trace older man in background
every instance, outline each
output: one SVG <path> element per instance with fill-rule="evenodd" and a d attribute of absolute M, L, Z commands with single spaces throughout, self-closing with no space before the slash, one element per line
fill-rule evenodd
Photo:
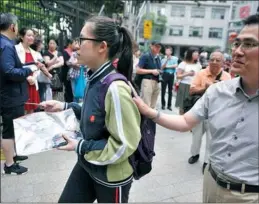
<path fill-rule="evenodd" d="M 221 52 L 217 51 L 214 51 L 210 56 L 209 62 L 209 66 L 205 69 L 203 69 L 199 72 L 197 73 L 192 82 L 190 88 L 190 94 L 192 95 L 197 94 L 201 96 L 202 95 L 203 95 L 209 86 L 220 81 L 227 80 L 231 79 L 231 78 L 230 74 L 223 70 L 224 60 L 224 56 Z M 192 164 L 198 161 L 199 157 L 203 134 L 206 133 L 206 147 L 204 161 L 202 171 L 203 173 L 209 159 L 209 145 L 211 136 L 207 121 L 206 120 L 201 122 L 198 125 L 192 129 L 192 135 L 193 135 L 192 139 L 191 152 L 191 156 L 188 161 L 191 165 Z"/>

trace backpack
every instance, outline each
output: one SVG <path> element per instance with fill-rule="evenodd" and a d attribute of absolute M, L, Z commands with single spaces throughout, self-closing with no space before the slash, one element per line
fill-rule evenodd
<path fill-rule="evenodd" d="M 129 162 L 131 165 L 133 169 L 133 176 L 135 180 L 139 179 L 150 172 L 152 169 L 152 165 L 153 157 L 155 156 L 154 147 L 155 138 L 156 130 L 156 125 L 154 121 L 142 115 L 141 116 L 141 122 L 140 126 L 141 134 L 141 138 L 138 146 L 136 150 L 129 158 Z M 112 82 L 118 80 L 123 81 L 128 84 L 128 79 L 127 81 L 126 77 L 119 73 L 113 73 L 109 75 L 102 81 L 102 87 L 100 91 L 100 106 L 104 111 L 105 107 L 105 97 L 109 87 Z"/>

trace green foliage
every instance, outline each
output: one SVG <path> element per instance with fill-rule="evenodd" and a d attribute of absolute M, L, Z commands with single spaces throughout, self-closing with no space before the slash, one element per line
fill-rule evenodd
<path fill-rule="evenodd" d="M 152 22 L 153 27 L 152 30 L 152 36 L 151 40 L 156 40 L 160 41 L 166 30 L 167 18 L 165 15 L 157 15 L 153 12 L 151 12 L 148 14 L 143 15 L 142 20 L 142 21 L 146 19 L 151 20 Z"/>
<path fill-rule="evenodd" d="M 40 7 L 39 1 L 33 0 L 25 0 L 21 1 L 17 0 L 3 0 L 0 5 L 4 12 L 9 12 L 15 14 L 19 19 L 19 27 L 32 27 L 37 28 L 48 27 L 48 25 L 52 25 L 55 21 L 56 17 L 53 12 L 48 11 L 50 12 L 46 13 L 44 9 Z"/>

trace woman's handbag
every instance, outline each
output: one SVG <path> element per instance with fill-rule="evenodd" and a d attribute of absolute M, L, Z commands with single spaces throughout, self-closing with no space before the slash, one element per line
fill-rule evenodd
<path fill-rule="evenodd" d="M 63 90 L 63 85 L 60 79 L 59 73 L 55 70 L 53 70 L 52 74 L 51 72 L 52 76 L 51 83 L 51 87 L 53 91 L 62 92 Z"/>
<path fill-rule="evenodd" d="M 41 71 L 40 70 L 37 76 L 37 81 L 40 83 L 45 83 L 50 84 L 51 82 L 51 80 Z"/>

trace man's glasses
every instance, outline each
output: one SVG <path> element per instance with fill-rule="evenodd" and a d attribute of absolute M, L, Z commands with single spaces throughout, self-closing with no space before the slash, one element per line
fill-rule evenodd
<path fill-rule="evenodd" d="M 246 50 L 252 49 L 253 48 L 259 46 L 259 42 L 247 41 L 234 41 L 231 46 L 232 49 L 237 49 L 240 45 L 241 47 L 241 49 Z"/>
<path fill-rule="evenodd" d="M 80 37 L 79 40 L 79 45 L 81 45 L 83 41 L 88 40 L 97 42 L 101 42 L 105 40 L 99 39 L 88 38 Z"/>

